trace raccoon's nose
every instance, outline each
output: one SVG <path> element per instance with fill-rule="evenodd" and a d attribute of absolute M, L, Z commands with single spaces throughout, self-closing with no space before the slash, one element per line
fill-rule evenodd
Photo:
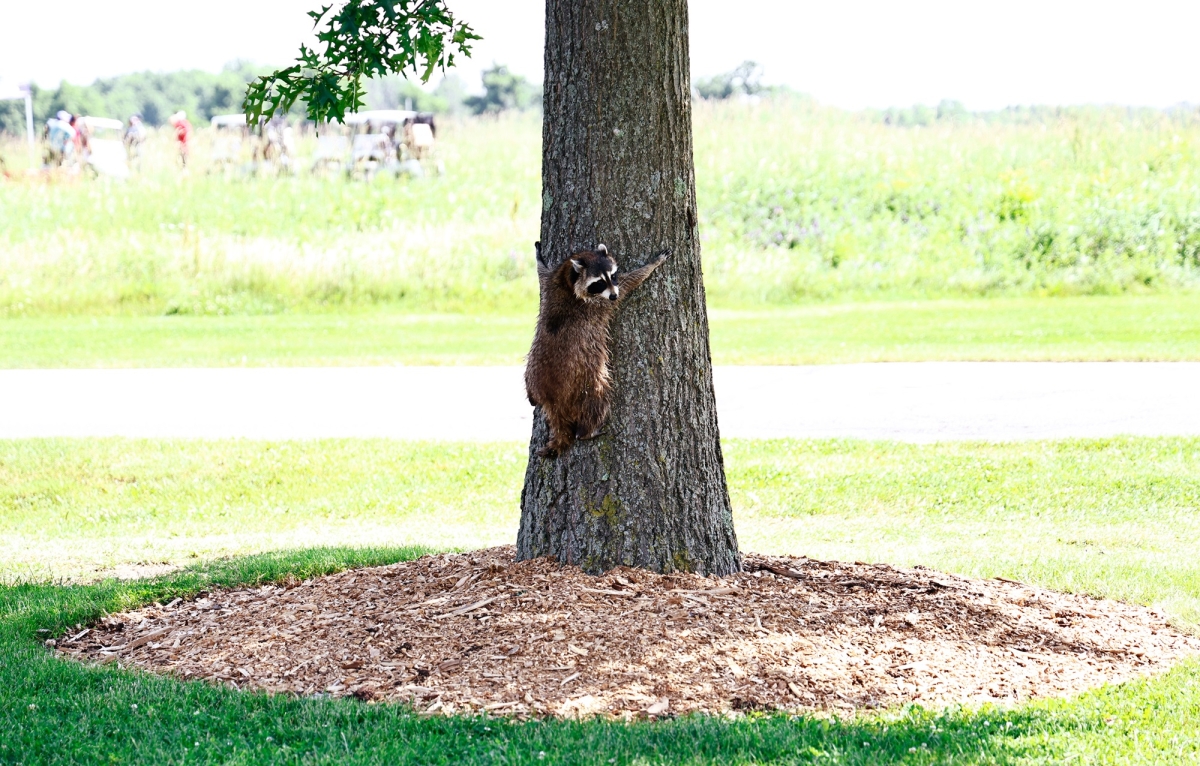
<path fill-rule="evenodd" d="M 616 290 L 614 289 L 609 293 L 609 297 L 610 301 L 614 301 L 618 300 L 618 295 Z"/>

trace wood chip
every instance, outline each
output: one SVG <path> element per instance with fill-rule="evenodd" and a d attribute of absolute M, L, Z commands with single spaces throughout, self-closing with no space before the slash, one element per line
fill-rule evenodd
<path fill-rule="evenodd" d="M 167 635 L 171 632 L 171 628 L 169 627 L 154 631 L 132 640 L 124 645 L 108 647 L 108 651 L 126 651 L 133 650 Z"/>
<path fill-rule="evenodd" d="M 731 658 L 726 658 L 726 663 L 730 670 L 736 678 L 746 678 L 746 673 L 742 667 L 737 662 Z"/>
<path fill-rule="evenodd" d="M 509 701 L 507 702 L 496 702 L 484 705 L 482 709 L 489 711 L 495 711 L 519 705 L 522 703 L 515 701 Z"/>
<path fill-rule="evenodd" d="M 508 594 L 503 594 L 482 600 L 470 605 L 455 610 L 451 612 L 435 616 L 433 619 L 443 619 L 451 617 L 458 616 L 474 611 L 503 598 Z"/>
<path fill-rule="evenodd" d="M 1065 695 L 1162 671 L 1183 658 L 1200 653 L 1200 640 L 1171 629 L 1162 615 L 1144 608 L 995 580 L 971 580 L 929 570 L 745 554 L 746 573 L 715 579 L 680 573 L 664 576 L 623 568 L 595 577 L 548 559 L 516 562 L 512 547 L 464 554 L 441 554 L 395 565 L 345 572 L 285 588 L 259 586 L 214 592 L 167 607 L 155 605 L 101 619 L 57 646 L 63 657 L 124 665 L 246 689 L 412 702 L 428 714 L 485 710 L 504 715 L 611 716 L 723 713 L 744 709 L 839 710 L 919 703 L 927 708 Z M 150 645 L 173 633 L 187 652 Z"/>

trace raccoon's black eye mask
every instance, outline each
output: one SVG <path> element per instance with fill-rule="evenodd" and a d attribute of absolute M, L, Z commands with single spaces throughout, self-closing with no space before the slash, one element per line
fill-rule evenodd
<path fill-rule="evenodd" d="M 604 280 L 599 280 L 587 286 L 587 291 L 589 294 L 596 295 L 604 291 L 608 286 Z"/>

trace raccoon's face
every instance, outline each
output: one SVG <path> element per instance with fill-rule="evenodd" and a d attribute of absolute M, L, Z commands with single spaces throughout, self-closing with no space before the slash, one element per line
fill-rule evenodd
<path fill-rule="evenodd" d="M 619 298 L 618 265 L 609 255 L 606 245 L 600 244 L 595 251 L 578 253 L 570 259 L 575 272 L 574 290 L 577 297 L 584 302 L 599 301 L 615 301 Z"/>

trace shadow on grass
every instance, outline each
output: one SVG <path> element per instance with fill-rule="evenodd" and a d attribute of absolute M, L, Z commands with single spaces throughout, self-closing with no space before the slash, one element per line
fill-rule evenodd
<path fill-rule="evenodd" d="M 978 764 L 1078 761 L 1097 762 L 1195 763 L 1200 754 L 1200 663 L 1190 662 L 1157 679 L 1101 689 L 1075 700 L 1040 702 L 1016 708 L 950 709 L 935 713 L 914 707 L 842 721 L 807 716 L 757 715 L 734 720 L 697 716 L 662 722 L 552 721 L 517 722 L 483 717 L 421 717 L 404 705 L 369 705 L 352 700 L 307 699 L 246 693 L 134 671 L 81 665 L 53 658 L 39 643 L 38 628 L 57 633 L 103 614 L 216 587 L 276 581 L 290 574 L 304 578 L 352 567 L 384 564 L 417 557 L 427 550 L 406 549 L 325 549 L 225 560 L 143 581 L 107 581 L 90 585 L 21 584 L 0 589 L 0 736 L 0 763 L 131 763 L 574 764 L 682 764 L 933 763 Z"/>

